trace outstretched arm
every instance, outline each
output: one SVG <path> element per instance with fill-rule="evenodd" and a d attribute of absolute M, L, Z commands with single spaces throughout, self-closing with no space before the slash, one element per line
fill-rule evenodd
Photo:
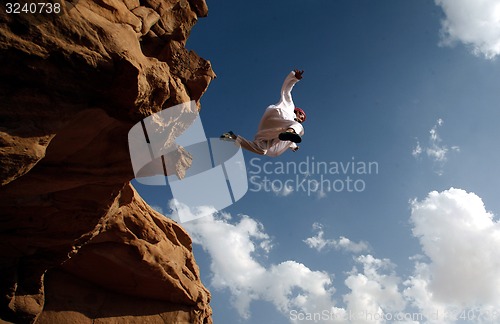
<path fill-rule="evenodd" d="M 295 69 L 295 70 L 289 73 L 284 82 L 281 91 L 281 102 L 292 103 L 293 101 L 291 96 L 291 92 L 294 85 L 301 79 L 302 79 L 302 75 L 304 71 L 302 71 Z"/>

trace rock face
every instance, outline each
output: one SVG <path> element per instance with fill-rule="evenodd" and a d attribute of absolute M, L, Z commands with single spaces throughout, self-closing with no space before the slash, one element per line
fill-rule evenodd
<path fill-rule="evenodd" d="M 128 129 L 145 117 L 179 103 L 199 100 L 214 76 L 210 63 L 185 49 L 185 42 L 198 18 L 208 15 L 206 3 L 202 0 L 85 0 L 66 2 L 61 0 L 61 14 L 8 14 L 3 6 L 0 12 L 0 247 L 0 320 L 18 323 L 116 323 L 211 323 L 210 294 L 202 284 L 192 252 L 190 238 L 180 226 L 155 212 L 142 200 L 129 183 L 133 176 L 127 141 Z"/>
<path fill-rule="evenodd" d="M 46 278 L 45 307 L 38 319 L 37 323 L 93 323 L 92 319 L 114 318 L 119 317 L 121 322 L 154 323 L 210 323 L 209 293 L 199 281 L 199 271 L 191 253 L 191 239 L 181 228 L 154 211 L 140 199 L 132 187 L 128 185 L 122 189 L 109 209 L 110 213 L 102 218 L 91 234 L 92 238 L 79 249 L 76 255 L 65 262 L 62 266 L 47 273 Z"/>

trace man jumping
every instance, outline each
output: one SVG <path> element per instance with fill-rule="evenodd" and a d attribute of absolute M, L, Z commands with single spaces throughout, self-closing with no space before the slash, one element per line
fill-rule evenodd
<path fill-rule="evenodd" d="M 301 137 L 304 133 L 304 129 L 302 125 L 306 118 L 306 114 L 301 108 L 295 107 L 292 99 L 291 92 L 294 85 L 301 79 L 304 71 L 294 70 L 286 77 L 281 90 L 281 96 L 280 100 L 277 104 L 269 106 L 265 111 L 259 124 L 258 129 L 253 141 L 250 141 L 239 135 L 236 135 L 230 131 L 220 136 L 223 139 L 231 139 L 236 141 L 242 147 L 252 152 L 262 155 L 266 155 L 274 157 L 278 156 L 283 153 L 289 148 L 295 152 L 300 148 L 297 144 L 303 141 Z"/>

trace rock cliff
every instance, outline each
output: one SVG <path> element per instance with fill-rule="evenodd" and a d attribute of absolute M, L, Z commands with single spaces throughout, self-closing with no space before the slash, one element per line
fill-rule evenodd
<path fill-rule="evenodd" d="M 205 0 L 53 0 L 61 5 L 61 13 L 29 13 L 9 14 L 4 4 L 0 5 L 0 237 L 0 320 L 17 323 L 144 323 L 211 323 L 210 292 L 203 286 L 192 252 L 191 239 L 180 226 L 154 211 L 140 197 L 128 182 L 134 177 L 128 152 L 127 135 L 131 126 L 153 113 L 182 102 L 199 99 L 215 76 L 209 62 L 184 48 L 187 38 L 198 18 L 206 16 L 208 11 Z"/>

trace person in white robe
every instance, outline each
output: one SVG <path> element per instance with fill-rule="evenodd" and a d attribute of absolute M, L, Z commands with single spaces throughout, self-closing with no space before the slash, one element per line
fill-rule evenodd
<path fill-rule="evenodd" d="M 253 141 L 250 141 L 239 135 L 236 135 L 230 131 L 221 136 L 222 139 L 232 139 L 243 148 L 255 153 L 275 157 L 280 155 L 289 149 L 296 151 L 300 148 L 297 144 L 301 142 L 304 131 L 302 124 L 306 118 L 306 114 L 301 108 L 295 107 L 291 93 L 294 86 L 301 79 L 304 71 L 294 70 L 287 75 L 281 89 L 281 96 L 278 103 L 270 106 L 266 109 L 259 124 L 258 129 Z"/>

